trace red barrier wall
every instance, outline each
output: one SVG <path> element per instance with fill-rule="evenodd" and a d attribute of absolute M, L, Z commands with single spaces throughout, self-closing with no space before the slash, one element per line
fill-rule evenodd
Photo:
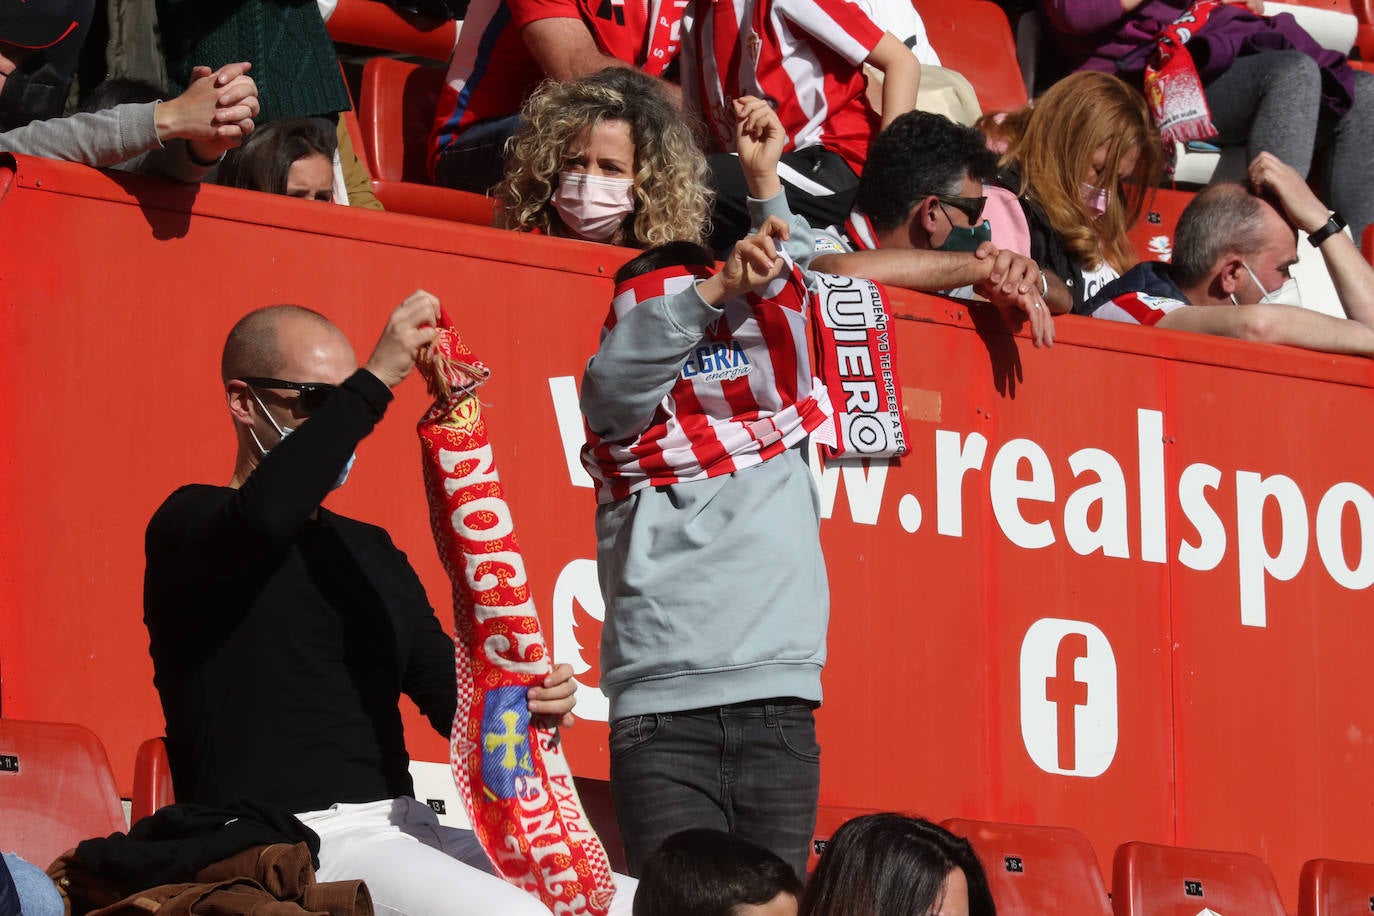
<path fill-rule="evenodd" d="M 1292 906 L 1300 862 L 1316 855 L 1374 862 L 1367 824 L 1374 800 L 1374 691 L 1362 665 L 1374 644 L 1368 587 L 1374 576 L 1374 475 L 1368 464 L 1374 366 L 1363 360 L 1065 318 L 1052 351 L 1035 350 L 991 309 L 898 293 L 899 362 L 914 451 L 897 466 L 828 468 L 819 474 L 833 608 L 822 727 L 824 804 L 1074 826 L 1088 833 L 1108 868 L 1113 847 L 1128 838 L 1251 851 L 1268 860 Z M 570 471 L 564 442 L 576 442 L 575 381 L 595 343 L 620 250 L 206 187 L 182 189 L 24 158 L 0 172 L 1 385 L 7 446 L 0 484 L 0 698 L 5 716 L 80 721 L 98 731 L 127 792 L 137 742 L 162 730 L 140 610 L 142 528 L 158 503 L 181 482 L 228 480 L 233 446 L 215 366 L 225 332 L 249 307 L 290 300 L 334 317 L 365 357 L 390 308 L 417 285 L 439 294 L 496 376 L 483 392 L 499 464 L 556 657 L 585 664 L 580 680 L 594 686 L 600 602 L 594 582 L 591 491 Z M 429 538 L 412 425 L 424 406 L 420 384 L 408 381 L 330 507 L 385 525 L 416 565 L 443 620 L 449 591 Z M 605 775 L 605 733 L 596 691 L 584 690 L 568 747 L 579 772 Z M 408 714 L 410 748 L 421 759 L 446 760 L 446 742 Z"/>

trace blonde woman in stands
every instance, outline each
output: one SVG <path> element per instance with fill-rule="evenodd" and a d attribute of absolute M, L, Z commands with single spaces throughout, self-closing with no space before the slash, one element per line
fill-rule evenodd
<path fill-rule="evenodd" d="M 1058 82 L 1035 103 L 1020 135 L 1012 138 L 1003 157 L 1001 183 L 1020 197 L 1031 232 L 1031 256 L 1043 269 L 1055 272 L 1064 282 L 1069 301 L 1050 301 L 1053 312 L 1080 311 L 1084 302 L 1139 261 L 1126 234 L 1140 216 L 1163 168 L 1160 141 L 1143 98 L 1118 78 L 1104 73 L 1080 72 Z"/>
<path fill-rule="evenodd" d="M 931 822 L 894 813 L 880 813 L 856 817 L 842 825 L 830 839 L 807 886 L 799 910 L 800 916 L 995 916 L 996 908 L 981 864 L 968 841 Z"/>
<path fill-rule="evenodd" d="M 706 162 L 695 141 L 694 132 L 651 77 L 627 68 L 612 67 L 576 81 L 544 83 L 529 99 L 522 110 L 523 124 L 508 146 L 505 177 L 496 190 L 499 225 L 517 230 L 643 249 L 671 241 L 702 242 L 710 210 Z"/>
<path fill-rule="evenodd" d="M 1228 0 L 1210 10 L 1195 10 L 1192 0 L 1041 0 L 1049 37 L 1063 62 L 1071 68 L 1115 73 L 1141 89 L 1146 66 L 1159 48 L 1159 35 L 1187 11 L 1196 13 L 1187 41 L 1188 61 L 1176 55 L 1166 77 L 1157 84 L 1165 112 L 1194 109 L 1195 87 L 1202 90 L 1218 144 L 1246 146 L 1249 161 L 1268 150 L 1308 179 L 1321 176 L 1320 195 L 1347 219 L 1358 244 L 1365 226 L 1374 223 L 1374 196 L 1370 152 L 1374 144 L 1374 74 L 1353 70 L 1345 55 L 1322 47 L 1290 14 L 1266 15 L 1264 0 Z"/>

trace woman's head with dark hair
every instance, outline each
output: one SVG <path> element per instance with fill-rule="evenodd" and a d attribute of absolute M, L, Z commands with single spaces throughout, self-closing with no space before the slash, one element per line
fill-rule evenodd
<path fill-rule="evenodd" d="M 148 81 L 125 77 L 116 77 L 101 82 L 93 88 L 80 109 L 84 112 L 94 112 L 112 108 L 121 104 L 155 102 L 172 96 L 166 90 Z"/>
<path fill-rule="evenodd" d="M 796 913 L 796 903 L 803 886 L 789 865 L 774 853 L 748 840 L 716 830 L 700 828 L 675 833 L 645 862 L 633 903 L 633 916 L 779 916 Z"/>
<path fill-rule="evenodd" d="M 333 202 L 333 159 L 337 145 L 337 134 L 324 120 L 310 118 L 274 120 L 258 127 L 238 149 L 230 151 L 220 164 L 217 182 L 222 185 L 325 202 Z"/>
<path fill-rule="evenodd" d="M 995 916 L 996 911 L 984 872 L 969 842 L 926 820 L 890 813 L 861 816 L 844 823 L 832 836 L 807 887 L 800 909 L 802 916 Z"/>
<path fill-rule="evenodd" d="M 637 277 L 668 267 L 703 268 L 714 270 L 716 263 L 714 255 L 705 247 L 694 242 L 679 241 L 671 242 L 648 249 L 624 264 L 617 272 L 614 279 L 617 286 Z"/>
<path fill-rule="evenodd" d="M 700 241 L 705 235 L 710 206 L 706 159 L 697 146 L 694 131 L 652 77 L 626 67 L 610 67 L 584 78 L 563 82 L 545 81 L 526 102 L 522 110 L 523 125 L 507 144 L 505 176 L 495 191 L 503 227 L 643 248 L 676 240 Z"/>

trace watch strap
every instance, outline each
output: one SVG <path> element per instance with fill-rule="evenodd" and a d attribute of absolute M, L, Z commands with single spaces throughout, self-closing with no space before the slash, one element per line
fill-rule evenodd
<path fill-rule="evenodd" d="M 1318 247 L 1331 236 L 1346 228 L 1347 222 L 1337 213 L 1333 212 L 1327 222 L 1320 228 L 1309 235 L 1308 240 L 1313 247 Z"/>

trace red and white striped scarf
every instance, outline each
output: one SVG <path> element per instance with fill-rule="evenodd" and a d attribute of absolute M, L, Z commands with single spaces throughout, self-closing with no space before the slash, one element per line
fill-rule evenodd
<path fill-rule="evenodd" d="M 1157 47 L 1144 73 L 1144 92 L 1152 115 L 1166 146 L 1166 155 L 1172 167 L 1174 152 L 1173 144 L 1215 138 L 1218 134 L 1212 119 L 1203 84 L 1187 46 L 1190 39 L 1203 29 L 1213 11 L 1224 4 L 1218 0 L 1199 0 L 1156 37 Z"/>
<path fill-rule="evenodd" d="M 752 293 L 725 303 L 722 316 L 708 327 L 700 344 L 692 350 L 675 384 L 643 431 L 628 440 L 606 441 L 589 430 L 582 461 L 595 481 L 598 503 L 611 503 L 644 488 L 711 478 L 758 464 L 780 454 L 812 433 L 835 445 L 832 401 L 822 382 L 812 374 L 807 347 L 807 325 L 810 294 L 802 271 L 789 260 L 787 270 L 759 294 Z M 648 300 L 681 291 L 709 272 L 673 266 L 631 279 L 617 288 L 602 334 L 603 338 L 626 313 Z"/>
<path fill-rule="evenodd" d="M 553 912 L 570 916 L 605 916 L 615 890 L 608 858 L 581 805 L 555 727 L 537 720 L 529 712 L 525 691 L 541 683 L 551 667 L 527 576 L 475 391 L 490 372 L 464 345 L 444 314 L 438 338 L 418 366 L 436 400 L 418 425 L 431 525 L 439 554 L 452 583 L 456 639 L 457 707 L 450 737 L 451 768 L 474 831 L 500 876 L 537 897 Z"/>

